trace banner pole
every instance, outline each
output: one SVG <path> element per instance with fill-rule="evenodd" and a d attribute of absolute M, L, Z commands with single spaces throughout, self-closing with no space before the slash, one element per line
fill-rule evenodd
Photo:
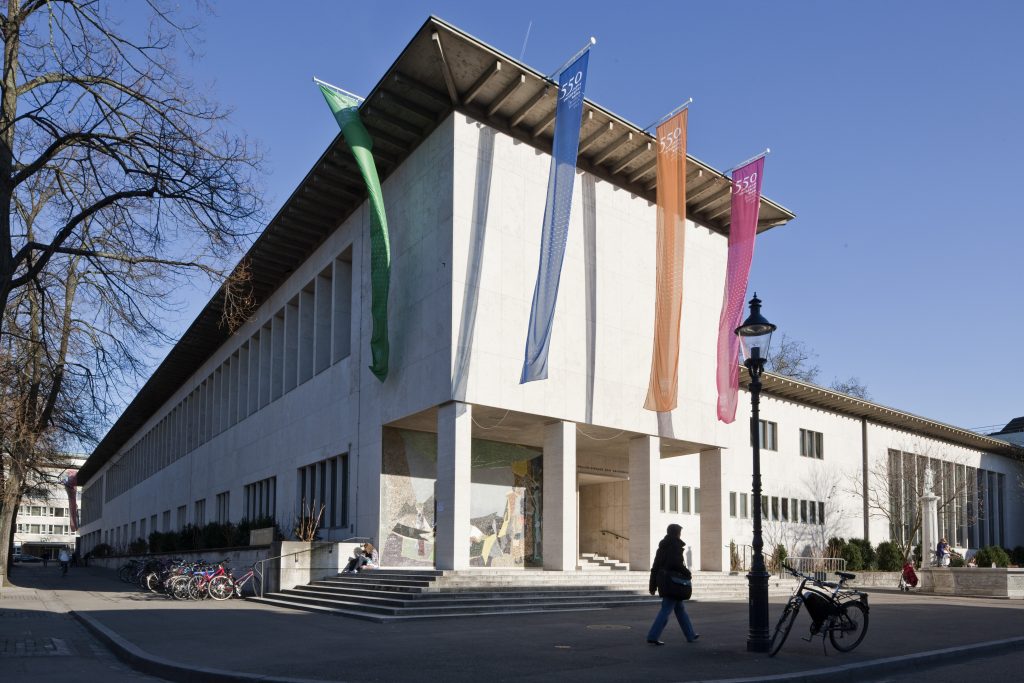
<path fill-rule="evenodd" d="M 596 45 L 596 37 L 591 36 L 585 46 L 576 53 L 552 74 L 549 79 L 557 82 L 557 77 L 575 61 L 594 45 Z"/>
<path fill-rule="evenodd" d="M 662 118 L 642 129 L 642 132 L 645 132 L 660 125 L 688 107 L 695 100 L 691 97 Z"/>
<path fill-rule="evenodd" d="M 727 176 L 732 172 L 757 160 L 768 155 L 772 151 L 767 147 L 764 151 L 722 172 L 722 176 Z"/>
<path fill-rule="evenodd" d="M 313 81 L 318 84 L 326 87 L 358 100 L 361 102 L 366 100 L 365 98 L 339 87 L 322 80 L 314 76 Z"/>

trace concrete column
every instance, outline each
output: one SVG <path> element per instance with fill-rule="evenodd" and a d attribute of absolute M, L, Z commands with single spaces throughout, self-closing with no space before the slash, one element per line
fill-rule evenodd
<path fill-rule="evenodd" d="M 664 535 L 664 530 L 657 526 L 660 477 L 660 438 L 651 436 L 641 436 L 629 440 L 629 557 L 630 569 L 640 571 L 650 570 L 659 539 Z"/>
<path fill-rule="evenodd" d="M 922 568 L 933 564 L 939 537 L 937 507 L 938 498 L 928 490 L 920 499 L 922 519 L 921 529 Z"/>
<path fill-rule="evenodd" d="M 727 571 L 729 567 L 728 551 L 724 535 L 725 501 L 726 493 L 723 486 L 722 455 L 721 448 L 700 452 L 700 477 L 701 497 L 700 520 L 701 555 L 701 571 Z"/>
<path fill-rule="evenodd" d="M 544 570 L 575 571 L 578 559 L 577 552 L 577 494 L 576 435 L 575 423 L 559 421 L 545 426 L 543 452 L 543 516 L 542 545 Z"/>
<path fill-rule="evenodd" d="M 438 407 L 437 476 L 435 491 L 436 513 L 435 564 L 437 569 L 459 570 L 469 568 L 469 545 L 471 470 L 472 405 L 458 402 L 450 402 Z"/>
<path fill-rule="evenodd" d="M 354 501 L 350 506 L 350 514 L 355 524 L 354 531 L 356 535 L 369 537 L 376 547 L 382 547 L 385 536 L 380 529 L 381 517 L 380 513 L 382 458 L 382 437 L 380 427 L 374 432 L 368 430 L 362 436 L 350 464 L 350 476 L 353 483 L 349 489 Z M 298 509 L 299 502 L 296 498 L 296 486 L 282 486 L 278 484 L 276 506 L 279 512 L 283 509 Z"/>

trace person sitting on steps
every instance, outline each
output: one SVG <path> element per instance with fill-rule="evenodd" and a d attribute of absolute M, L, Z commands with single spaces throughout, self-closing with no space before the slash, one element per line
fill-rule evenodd
<path fill-rule="evenodd" d="M 361 546 L 357 546 L 354 551 L 353 556 L 349 561 L 342 573 L 358 573 L 364 568 L 377 568 L 379 564 L 379 557 L 378 552 L 371 543 L 367 542 Z"/>

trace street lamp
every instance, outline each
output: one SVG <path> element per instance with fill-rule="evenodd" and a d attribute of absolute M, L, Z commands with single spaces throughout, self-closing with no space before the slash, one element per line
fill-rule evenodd
<path fill-rule="evenodd" d="M 753 454 L 753 555 L 751 568 L 748 574 L 749 630 L 746 650 L 753 652 L 767 652 L 769 648 L 768 586 L 769 577 L 763 555 L 761 491 L 759 408 L 760 380 L 764 367 L 772 334 L 777 327 L 761 315 L 761 301 L 755 294 L 749 302 L 750 313 L 746 320 L 734 331 L 740 339 L 745 365 L 749 372 L 752 409 L 750 421 L 750 431 Z"/>

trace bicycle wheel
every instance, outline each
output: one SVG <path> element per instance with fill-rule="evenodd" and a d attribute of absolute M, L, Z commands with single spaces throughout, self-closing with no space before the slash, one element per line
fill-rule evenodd
<path fill-rule="evenodd" d="M 182 575 L 182 576 L 175 577 L 169 591 L 174 598 L 178 600 L 185 600 L 189 599 L 189 589 L 190 577 Z"/>
<path fill-rule="evenodd" d="M 161 582 L 160 581 L 158 573 L 154 571 L 146 574 L 143 580 L 143 587 L 151 592 L 157 593 Z"/>
<path fill-rule="evenodd" d="M 868 625 L 868 611 L 860 602 L 852 601 L 843 604 L 839 615 L 833 618 L 829 631 L 829 637 L 832 644 L 839 651 L 848 652 L 857 647 L 865 637 Z"/>
<path fill-rule="evenodd" d="M 770 657 L 774 657 L 781 648 L 786 640 L 791 630 L 792 626 L 799 611 L 801 602 L 799 598 L 792 598 L 786 605 L 773 633 L 770 643 L 769 652 Z"/>
<path fill-rule="evenodd" d="M 123 582 L 128 582 L 132 574 L 132 568 L 130 564 L 125 564 L 118 569 L 118 578 Z"/>
<path fill-rule="evenodd" d="M 207 585 L 207 589 L 209 596 L 215 600 L 225 600 L 231 597 L 235 591 L 233 582 L 229 576 L 225 575 L 221 575 L 210 580 Z"/>

